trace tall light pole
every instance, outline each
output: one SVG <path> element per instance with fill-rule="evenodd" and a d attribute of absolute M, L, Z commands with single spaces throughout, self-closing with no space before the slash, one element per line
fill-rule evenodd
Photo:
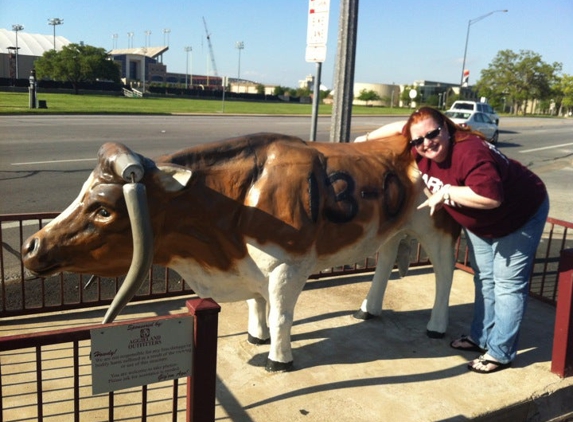
<path fill-rule="evenodd" d="M 244 43 L 243 41 L 239 41 L 237 42 L 236 42 L 235 46 L 238 50 L 238 75 L 237 79 L 240 79 L 241 52 L 244 48 Z"/>
<path fill-rule="evenodd" d="M 116 49 L 117 47 L 117 43 L 118 35 L 119 34 L 115 33 L 113 35 L 112 33 L 113 45 L 113 49 Z"/>
<path fill-rule="evenodd" d="M 171 31 L 169 28 L 165 28 L 164 30 L 163 28 L 164 40 L 164 44 L 165 46 L 169 46 L 169 35 Z"/>
<path fill-rule="evenodd" d="M 12 30 L 15 31 L 16 40 L 15 53 L 16 73 L 16 79 L 20 78 L 19 77 L 19 69 L 18 50 L 19 50 L 18 43 L 18 32 L 25 29 L 24 28 L 23 26 L 19 24 L 15 24 L 13 25 L 12 26 Z"/>
<path fill-rule="evenodd" d="M 151 30 L 148 30 L 144 31 L 144 32 L 146 36 L 146 45 L 144 46 L 149 47 L 150 38 L 151 32 L 152 34 Z"/>
<path fill-rule="evenodd" d="M 48 21 L 48 25 L 54 26 L 53 27 L 53 38 L 54 50 L 56 50 L 56 26 L 58 25 L 62 25 L 64 22 L 64 20 L 59 18 L 49 18 Z"/>
<path fill-rule="evenodd" d="M 472 25 L 476 23 L 495 13 L 500 12 L 504 13 L 509 11 L 506 9 L 504 10 L 496 10 L 488 13 L 479 17 L 472 19 L 468 21 L 467 32 L 465 44 L 464 54 L 462 68 L 460 83 L 460 96 L 463 83 L 465 67 L 467 51 L 468 44 L 471 24 Z"/>
<path fill-rule="evenodd" d="M 192 47 L 191 46 L 187 46 L 183 48 L 186 53 L 186 89 L 188 89 L 189 85 L 188 78 L 189 80 L 189 53 L 193 52 L 192 51 Z M 191 81 L 191 86 L 193 85 L 192 80 L 192 76 L 191 74 L 190 83 Z"/>

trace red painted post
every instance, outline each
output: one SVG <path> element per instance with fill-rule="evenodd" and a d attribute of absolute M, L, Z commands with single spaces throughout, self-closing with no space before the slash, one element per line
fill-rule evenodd
<path fill-rule="evenodd" d="M 551 371 L 561 377 L 565 377 L 573 375 L 573 249 L 562 249 L 558 269 L 558 293 L 556 313 Z"/>
<path fill-rule="evenodd" d="M 218 314 L 222 308 L 213 300 L 196 298 L 187 301 L 186 304 L 190 314 L 194 316 L 194 332 L 193 375 L 187 379 L 187 422 L 211 422 L 215 420 L 216 378 L 217 345 L 218 331 Z"/>

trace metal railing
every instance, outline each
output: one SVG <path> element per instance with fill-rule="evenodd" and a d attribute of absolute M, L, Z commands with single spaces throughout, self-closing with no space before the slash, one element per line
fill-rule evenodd
<path fill-rule="evenodd" d="M 163 420 L 213 421 L 215 417 L 216 365 L 217 354 L 218 314 L 221 308 L 213 300 L 195 299 L 187 301 L 188 313 L 139 319 L 109 325 L 124 325 L 139 322 L 154 322 L 190 315 L 194 317 L 193 341 L 194 347 L 192 367 L 194 374 L 183 383 L 178 379 L 97 395 L 91 395 L 90 332 L 94 328 L 101 329 L 101 324 L 28 334 L 0 337 L 0 421 L 11 420 L 65 420 L 69 421 L 92 420 L 131 420 L 135 418 L 144 422 L 149 417 L 159 417 Z"/>
<path fill-rule="evenodd" d="M 0 317 L 15 316 L 108 305 L 119 288 L 123 278 L 97 278 L 86 287 L 89 277 L 84 275 L 67 273 L 47 278 L 34 277 L 26 271 L 20 257 L 20 251 L 24 241 L 59 213 L 0 215 L 0 241 L 2 245 L 0 252 Z M 537 252 L 531 278 L 530 294 L 540 300 L 555 305 L 557 297 L 558 264 L 560 252 L 564 249 L 573 247 L 573 223 L 548 217 L 543 237 Z M 176 272 L 164 267 L 154 266 L 149 270 L 149 275 L 133 300 L 137 301 L 190 295 L 194 293 Z M 377 262 L 377 256 L 365 258 L 362 262 L 345 264 L 311 275 L 311 279 L 351 274 L 373 272 Z M 457 263 L 457 268 L 471 273 L 468 250 L 462 234 L 457 243 L 455 252 Z M 411 267 L 431 265 L 423 249 L 417 241 L 413 240 L 412 254 L 410 262 Z"/>

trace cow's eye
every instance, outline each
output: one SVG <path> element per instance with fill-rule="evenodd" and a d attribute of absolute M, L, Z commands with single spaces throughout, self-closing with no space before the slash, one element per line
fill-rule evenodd
<path fill-rule="evenodd" d="M 98 208 L 97 214 L 100 218 L 101 217 L 107 218 L 111 216 L 111 214 L 108 210 L 104 208 L 100 208 L 99 210 Z"/>

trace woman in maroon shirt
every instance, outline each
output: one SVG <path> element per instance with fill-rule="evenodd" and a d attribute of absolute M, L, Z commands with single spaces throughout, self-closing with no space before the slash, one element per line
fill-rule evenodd
<path fill-rule="evenodd" d="M 407 121 L 380 128 L 357 141 L 385 136 L 399 130 L 409 139 L 424 181 L 431 194 L 418 208 L 430 207 L 430 214 L 442 207 L 463 226 L 470 248 L 471 265 L 474 270 L 475 295 L 474 312 L 470 333 L 451 342 L 451 347 L 459 350 L 481 352 L 480 356 L 468 363 L 468 369 L 480 373 L 490 373 L 510 366 L 516 356 L 519 332 L 527 302 L 529 278 L 534 258 L 548 214 L 549 204 L 546 188 L 540 178 L 518 162 L 508 158 L 486 141 L 482 134 L 457 125 L 439 111 L 429 107 L 423 107 L 413 113 Z"/>

